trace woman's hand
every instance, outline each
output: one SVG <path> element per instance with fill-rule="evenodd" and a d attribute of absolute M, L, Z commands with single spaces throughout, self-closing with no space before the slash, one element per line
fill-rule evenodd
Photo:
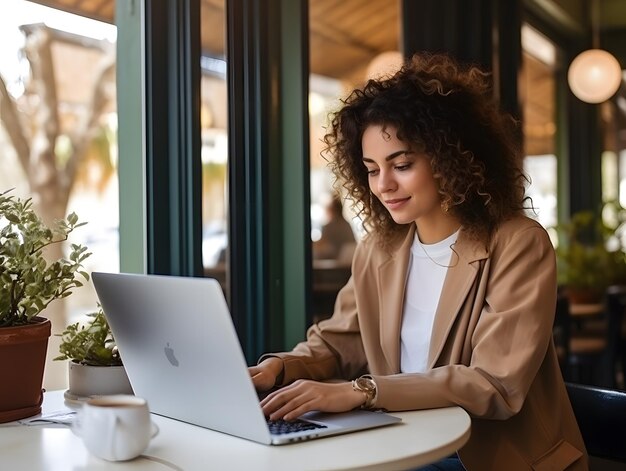
<path fill-rule="evenodd" d="M 332 383 L 323 383 L 310 380 L 298 380 L 290 385 L 273 392 L 261 401 L 264 414 L 272 420 L 282 419 L 289 420 L 294 420 L 301 415 L 309 411 L 315 410 L 327 412 L 342 412 L 351 410 L 363 404 L 366 398 L 362 392 L 354 391 L 350 382 Z"/>
<path fill-rule="evenodd" d="M 274 357 L 269 357 L 259 364 L 248 368 L 255 388 L 259 391 L 266 391 L 274 387 L 278 376 L 282 373 L 284 367 L 283 362 L 280 358 Z"/>

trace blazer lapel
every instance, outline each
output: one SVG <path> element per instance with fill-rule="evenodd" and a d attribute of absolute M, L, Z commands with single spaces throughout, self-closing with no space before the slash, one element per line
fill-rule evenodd
<path fill-rule="evenodd" d="M 461 309 L 470 289 L 473 284 L 478 273 L 478 261 L 487 258 L 488 254 L 484 244 L 470 239 L 461 231 L 453 248 L 458 256 L 458 263 L 454 264 L 455 257 L 454 253 L 451 260 L 453 264 L 447 271 L 435 316 L 431 338 L 428 362 L 428 367 L 432 368 L 444 347 L 445 342 L 453 323 Z"/>
<path fill-rule="evenodd" d="M 398 248 L 394 249 L 390 257 L 378 267 L 378 282 L 380 322 L 381 342 L 381 348 L 392 373 L 400 372 L 400 333 L 408 265 L 410 260 L 410 249 L 414 239 L 415 226 L 413 224 Z"/>

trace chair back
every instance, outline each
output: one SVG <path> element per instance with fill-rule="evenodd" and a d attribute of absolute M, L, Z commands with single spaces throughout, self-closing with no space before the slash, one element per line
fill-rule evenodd
<path fill-rule="evenodd" d="M 606 361 L 613 365 L 617 365 L 619 361 L 619 357 L 623 347 L 622 328 L 624 312 L 626 309 L 626 286 L 618 285 L 610 286 L 607 290 L 607 356 Z M 615 377 L 615 371 L 612 376 Z"/>
<path fill-rule="evenodd" d="M 626 463 L 626 392 L 610 389 L 606 389 L 574 383 L 566 383 L 568 394 L 589 455 L 610 460 Z"/>
<path fill-rule="evenodd" d="M 564 378 L 568 379 L 569 375 L 568 367 L 569 365 L 570 349 L 571 323 L 569 307 L 569 300 L 564 294 L 558 294 L 557 299 L 553 331 L 554 341 L 562 372 Z"/>
<path fill-rule="evenodd" d="M 622 336 L 622 325 L 626 304 L 626 286 L 615 285 L 608 287 L 605 294 L 601 328 L 589 331 L 585 328 L 572 330 L 572 322 L 579 320 L 571 317 L 570 304 L 567 297 L 561 293 L 557 296 L 557 300 L 553 332 L 554 340 L 560 363 L 563 376 L 566 381 L 587 383 L 608 388 L 615 388 L 617 384 L 617 369 L 620 363 L 620 355 L 625 354 Z M 581 316 L 580 321 L 586 322 Z"/>

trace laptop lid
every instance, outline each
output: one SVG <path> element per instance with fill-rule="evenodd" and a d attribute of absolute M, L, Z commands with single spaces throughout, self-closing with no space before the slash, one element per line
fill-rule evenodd
<path fill-rule="evenodd" d="M 153 413 L 266 444 L 280 444 L 309 438 L 386 425 L 401 420 L 388 414 L 359 411 L 355 414 L 323 414 L 316 412 L 306 414 L 306 418 L 323 426 L 319 429 L 276 435 L 271 434 L 261 408 L 221 287 L 215 279 L 203 278 L 93 272 L 92 279 L 101 304 L 115 338 L 131 384 L 136 395 L 146 398 Z"/>

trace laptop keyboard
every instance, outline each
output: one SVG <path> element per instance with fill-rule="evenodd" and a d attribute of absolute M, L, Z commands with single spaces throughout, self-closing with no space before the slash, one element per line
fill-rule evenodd
<path fill-rule="evenodd" d="M 277 435 L 310 430 L 327 428 L 327 426 L 314 423 L 297 419 L 298 420 L 293 421 L 277 420 L 267 420 L 267 421 L 271 434 Z"/>

